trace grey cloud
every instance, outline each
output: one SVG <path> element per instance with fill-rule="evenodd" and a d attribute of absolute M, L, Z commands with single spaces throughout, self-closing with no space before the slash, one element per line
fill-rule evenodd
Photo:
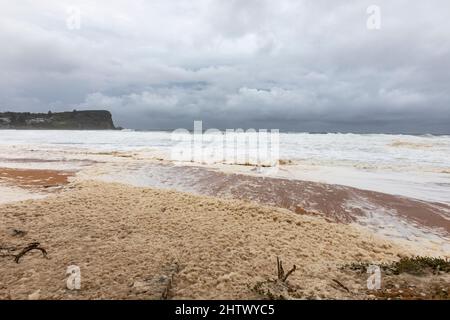
<path fill-rule="evenodd" d="M 371 31 L 366 28 L 366 9 L 373 1 L 327 1 L 323 0 L 283 1 L 150 1 L 77 1 L 81 14 L 81 30 L 70 30 L 66 28 L 67 8 L 74 5 L 72 1 L 48 1 L 38 2 L 24 1 L 19 3 L 2 1 L 0 5 L 0 65 L 2 72 L 0 79 L 0 109 L 37 111 L 100 108 L 110 109 L 119 125 L 141 129 L 191 127 L 193 120 L 200 119 L 209 127 L 259 127 L 314 131 L 421 132 L 450 133 L 450 23 L 447 16 L 450 4 L 444 0 L 421 2 L 377 0 L 382 12 L 381 30 Z"/>

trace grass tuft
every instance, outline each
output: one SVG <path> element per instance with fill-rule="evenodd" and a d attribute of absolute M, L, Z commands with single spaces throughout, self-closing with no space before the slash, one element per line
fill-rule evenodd
<path fill-rule="evenodd" d="M 432 273 L 435 274 L 439 272 L 450 273 L 450 260 L 441 258 L 418 256 L 414 257 L 402 257 L 399 261 L 388 264 L 383 264 L 379 265 L 381 269 L 385 272 L 397 275 L 402 273 L 406 273 L 414 275 L 424 275 L 428 273 Z M 363 263 L 353 263 L 349 265 L 344 266 L 344 269 L 349 269 L 355 271 L 366 272 L 367 268 L 371 263 Z"/>

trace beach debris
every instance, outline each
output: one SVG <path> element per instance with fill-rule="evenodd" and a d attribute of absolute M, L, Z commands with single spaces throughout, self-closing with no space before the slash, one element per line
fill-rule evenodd
<path fill-rule="evenodd" d="M 26 254 L 28 252 L 34 250 L 38 250 L 42 252 L 44 258 L 47 258 L 47 252 L 44 248 L 40 247 L 40 243 L 38 242 L 34 242 L 29 244 L 19 252 L 20 253 L 16 255 L 14 261 L 17 263 L 19 263 L 20 258 Z"/>
<path fill-rule="evenodd" d="M 19 250 L 17 247 L 4 247 L 0 246 L 0 257 L 14 257 L 14 261 L 19 264 L 21 257 L 22 257 L 28 252 L 32 250 L 38 250 L 42 252 L 44 258 L 48 258 L 47 256 L 47 252 L 44 248 L 40 247 L 40 243 L 38 242 L 34 242 L 29 244 L 21 250 L 17 255 L 13 253 Z"/>
<path fill-rule="evenodd" d="M 44 185 L 43 188 L 46 189 L 58 189 L 64 187 L 61 185 Z"/>
<path fill-rule="evenodd" d="M 296 270 L 296 265 L 293 265 L 292 269 L 290 270 L 285 274 L 284 271 L 282 264 L 282 261 L 277 256 L 277 265 L 278 279 L 282 281 L 282 282 L 286 282 L 287 278 Z"/>
<path fill-rule="evenodd" d="M 389 300 L 396 299 L 415 299 L 419 299 L 448 300 L 450 296 L 448 293 L 450 286 L 448 275 L 450 271 L 450 260 L 443 258 L 420 256 L 403 256 L 397 261 L 379 264 L 379 266 L 383 274 L 383 286 L 374 291 L 370 289 L 366 292 L 377 299 L 385 299 Z M 357 282 L 367 280 L 366 270 L 370 267 L 371 263 L 367 262 L 358 262 L 342 266 L 341 271 L 350 271 L 352 275 Z"/>
<path fill-rule="evenodd" d="M 288 278 L 296 269 L 296 265 L 294 265 L 286 274 L 283 267 L 282 260 L 277 256 L 277 279 L 271 279 L 264 281 L 258 281 L 251 289 L 257 293 L 266 297 L 271 300 L 288 300 L 293 298 L 292 294 L 295 292 L 294 288 L 286 282 Z"/>
<path fill-rule="evenodd" d="M 442 273 L 450 273 L 450 260 L 445 258 L 421 256 L 415 256 L 411 257 L 403 257 L 397 262 L 379 264 L 382 271 L 389 275 L 397 275 L 405 273 L 413 275 L 439 274 Z M 364 273 L 370 265 L 370 263 L 359 262 L 346 265 L 341 269 L 347 269 Z"/>
<path fill-rule="evenodd" d="M 338 280 L 336 279 L 332 279 L 333 281 L 334 282 L 340 287 L 346 291 L 350 293 L 350 290 L 347 288 L 349 287 L 347 287 Z"/>
<path fill-rule="evenodd" d="M 166 300 L 170 298 L 170 291 L 172 288 L 174 275 L 180 271 L 177 261 L 163 268 L 163 273 L 149 278 L 134 281 L 132 285 L 132 289 L 135 293 L 140 294 L 144 294 L 150 299 L 157 299 Z"/>
<path fill-rule="evenodd" d="M 12 236 L 21 237 L 22 237 L 27 234 L 27 232 L 22 230 L 17 229 L 13 229 L 12 232 Z"/>
<path fill-rule="evenodd" d="M 270 300 L 289 300 L 293 298 L 291 294 L 292 288 L 288 284 L 277 279 L 277 280 L 271 279 L 273 280 L 262 281 L 258 281 L 251 289 L 260 295 L 265 297 Z"/>

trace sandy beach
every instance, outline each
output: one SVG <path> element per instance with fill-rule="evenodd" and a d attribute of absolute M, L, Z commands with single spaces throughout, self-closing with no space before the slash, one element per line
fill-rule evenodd
<path fill-rule="evenodd" d="M 266 174 L 256 166 L 172 162 L 162 151 L 145 149 L 100 150 L 56 143 L 28 145 L 7 144 L 0 147 L 0 299 L 384 299 L 449 299 L 450 281 L 448 272 L 433 266 L 450 258 L 450 207 L 447 201 L 439 201 L 445 183 L 434 193 L 436 201 L 344 185 L 299 179 L 298 173 L 306 168 L 295 161 L 281 161 L 276 175 Z M 81 290 L 67 290 L 67 268 L 72 265 L 80 268 Z M 371 265 L 381 266 L 381 288 L 369 289 L 366 268 Z M 394 265 L 403 263 L 415 267 L 418 262 L 406 260 L 416 256 L 426 257 L 419 269 L 425 272 L 392 272 Z M 277 258 L 282 260 L 285 272 L 297 267 L 284 282 L 277 278 Z"/>
<path fill-rule="evenodd" d="M 259 298 L 250 288 L 258 282 L 275 276 L 277 256 L 281 257 L 287 266 L 295 264 L 298 269 L 290 279 L 295 289 L 292 297 L 331 298 L 365 296 L 363 284 L 342 280 L 347 279 L 338 268 L 352 261 L 386 262 L 395 260 L 407 251 L 349 226 L 327 222 L 323 219 L 296 214 L 286 210 L 270 208 L 243 202 L 195 196 L 182 193 L 95 182 L 86 182 L 75 185 L 61 193 L 41 200 L 32 200 L 2 206 L 1 243 L 16 246 L 37 241 L 48 251 L 48 259 L 43 258 L 39 252 L 29 253 L 18 265 L 11 259 L 1 258 L 2 286 L 0 290 L 1 298 L 24 299 L 38 290 L 41 299 L 88 298 L 149 298 L 157 296 L 134 289 L 133 284 L 163 273 L 165 268 L 175 263 L 179 266 L 171 292 L 172 298 L 214 299 Z M 83 289 L 74 294 L 64 288 L 66 267 L 72 263 L 81 266 Z M 351 294 L 332 286 L 335 278 L 341 279 L 351 290 Z M 19 238 L 12 233 L 12 229 L 19 229 L 27 233 Z"/>
<path fill-rule="evenodd" d="M 86 180 L 68 182 L 73 173 L 47 170 L 25 170 L 3 169 L 9 183 L 16 181 L 16 187 L 45 190 L 45 197 L 0 205 L 1 218 L 0 235 L 1 252 L 0 263 L 1 276 L 0 299 L 162 299 L 264 299 L 277 297 L 287 299 L 369 299 L 393 297 L 398 298 L 412 285 L 420 291 L 414 290 L 408 298 L 446 298 L 438 295 L 448 289 L 450 283 L 447 274 L 435 276 L 384 279 L 382 291 L 367 290 L 366 284 L 367 276 L 352 272 L 344 267 L 353 263 L 387 264 L 397 261 L 402 257 L 419 254 L 420 250 L 399 241 L 386 240 L 363 227 L 302 209 L 290 210 L 249 200 L 234 200 L 169 190 L 135 187 L 125 184 Z M 82 290 L 72 291 L 66 289 L 66 268 L 70 265 L 77 265 L 81 269 Z M 276 285 L 276 257 L 281 258 L 287 270 L 295 265 L 296 269 L 289 278 L 287 286 Z M 40 251 L 29 251 L 17 264 L 9 253 L 16 253 L 28 244 L 37 242 L 48 253 L 45 258 Z M 390 293 L 397 288 L 401 293 Z M 57 189 L 46 187 L 49 183 Z"/>

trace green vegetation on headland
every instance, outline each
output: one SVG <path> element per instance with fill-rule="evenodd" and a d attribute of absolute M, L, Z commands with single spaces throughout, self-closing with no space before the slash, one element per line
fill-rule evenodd
<path fill-rule="evenodd" d="M 111 112 L 104 110 L 91 110 L 77 111 L 75 110 L 71 112 L 55 112 L 41 113 L 19 112 L 8 112 L 0 113 L 0 129 L 49 129 L 72 130 L 107 130 L 116 129 L 113 122 Z"/>

